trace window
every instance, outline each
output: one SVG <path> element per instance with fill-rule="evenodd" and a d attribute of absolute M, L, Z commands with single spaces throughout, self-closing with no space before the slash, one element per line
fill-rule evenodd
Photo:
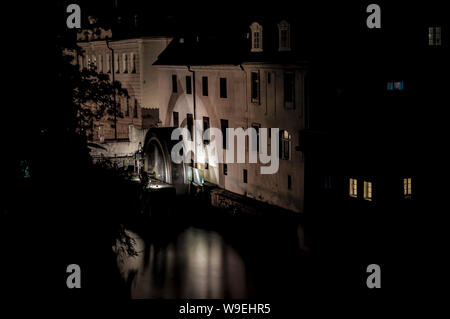
<path fill-rule="evenodd" d="M 408 198 L 407 199 L 411 198 L 412 194 L 412 178 L 404 178 L 403 181 L 403 192 L 404 198 Z"/>
<path fill-rule="evenodd" d="M 288 189 L 291 190 L 292 188 L 292 179 L 291 175 L 288 175 Z"/>
<path fill-rule="evenodd" d="M 187 115 L 187 128 L 190 134 L 190 140 L 193 140 L 193 115 L 189 113 Z"/>
<path fill-rule="evenodd" d="M 223 175 L 225 175 L 226 177 L 228 170 L 227 164 L 223 164 Z"/>
<path fill-rule="evenodd" d="M 99 128 L 99 137 L 100 143 L 103 143 L 104 141 L 104 125 L 100 125 Z"/>
<path fill-rule="evenodd" d="M 87 64 L 86 67 L 86 68 L 90 70 L 91 69 L 92 61 L 90 56 L 86 56 L 85 60 Z"/>
<path fill-rule="evenodd" d="M 112 55 L 108 54 L 106 56 L 106 65 L 107 73 L 111 73 L 111 56 Z"/>
<path fill-rule="evenodd" d="M 137 99 L 134 99 L 134 103 L 133 116 L 134 118 L 138 118 L 138 103 Z"/>
<path fill-rule="evenodd" d="M 136 57 L 135 53 L 131 53 L 131 73 L 136 73 Z"/>
<path fill-rule="evenodd" d="M 205 169 L 208 170 L 209 168 L 209 163 L 205 163 Z"/>
<path fill-rule="evenodd" d="M 220 78 L 220 98 L 227 98 L 227 79 L 225 78 Z"/>
<path fill-rule="evenodd" d="M 290 158 L 291 138 L 291 136 L 287 130 L 281 130 L 280 133 L 279 143 L 281 144 L 279 145 L 280 151 L 280 158 L 285 160 L 289 160 Z"/>
<path fill-rule="evenodd" d="M 210 127 L 210 121 L 209 117 L 203 117 L 203 143 L 205 144 L 209 143 L 210 139 L 210 131 L 206 132 Z"/>
<path fill-rule="evenodd" d="M 431 46 L 441 46 L 442 41 L 441 40 L 441 27 L 429 27 L 428 30 L 428 45 Z"/>
<path fill-rule="evenodd" d="M 404 89 L 404 82 L 402 81 L 388 81 L 387 84 L 387 90 L 390 91 L 400 91 Z"/>
<path fill-rule="evenodd" d="M 177 112 L 173 112 L 173 126 L 175 127 L 179 127 L 179 113 Z"/>
<path fill-rule="evenodd" d="M 252 103 L 260 103 L 260 79 L 259 72 L 257 71 L 253 72 L 251 72 L 251 99 Z"/>
<path fill-rule="evenodd" d="M 125 114 L 127 117 L 130 116 L 130 110 L 129 99 L 127 96 L 126 101 L 126 114 Z"/>
<path fill-rule="evenodd" d="M 290 51 L 290 26 L 288 22 L 284 20 L 278 24 L 279 36 L 279 51 Z"/>
<path fill-rule="evenodd" d="M 172 75 L 172 91 L 173 93 L 177 93 L 178 92 L 177 83 L 177 77 L 176 75 Z"/>
<path fill-rule="evenodd" d="M 122 61 L 123 65 L 122 70 L 123 68 L 123 73 L 128 73 L 128 56 L 125 52 L 122 56 Z"/>
<path fill-rule="evenodd" d="M 119 60 L 119 56 L 117 53 L 115 56 L 115 71 L 116 73 L 120 73 L 120 67 Z"/>
<path fill-rule="evenodd" d="M 372 182 L 368 181 L 364 181 L 364 199 L 368 201 L 372 201 Z"/>
<path fill-rule="evenodd" d="M 332 188 L 332 177 L 330 176 L 325 176 L 324 179 L 324 188 L 327 190 L 331 190 Z"/>
<path fill-rule="evenodd" d="M 261 126 L 262 125 L 254 123 L 256 124 L 252 124 L 252 128 L 255 129 L 256 133 L 256 141 L 252 141 L 251 150 L 254 151 L 259 152 L 259 140 L 260 128 Z"/>
<path fill-rule="evenodd" d="M 92 55 L 91 60 L 92 67 L 95 69 L 97 69 L 97 57 L 94 55 Z"/>
<path fill-rule="evenodd" d="M 78 62 L 80 70 L 84 69 L 83 68 L 83 56 L 79 55 L 81 56 L 78 56 Z"/>
<path fill-rule="evenodd" d="M 285 107 L 290 108 L 294 107 L 295 92 L 294 87 L 295 89 L 295 80 L 294 73 L 290 72 L 284 74 L 284 95 Z"/>
<path fill-rule="evenodd" d="M 191 76 L 186 76 L 186 94 L 192 94 L 192 80 Z"/>
<path fill-rule="evenodd" d="M 103 71 L 103 55 L 98 55 L 98 67 L 97 69 L 99 73 L 102 73 Z"/>
<path fill-rule="evenodd" d="M 247 183 L 248 181 L 248 174 L 247 169 L 243 169 L 243 183 Z"/>
<path fill-rule="evenodd" d="M 357 179 L 351 178 L 349 180 L 349 196 L 355 198 L 357 198 Z"/>
<path fill-rule="evenodd" d="M 256 22 L 255 22 L 250 26 L 251 32 L 251 42 L 252 40 L 251 52 L 262 52 L 263 50 L 263 29 L 261 25 Z"/>
<path fill-rule="evenodd" d="M 221 127 L 223 143 L 223 149 L 228 149 L 228 140 L 227 136 L 228 120 L 225 120 L 221 119 Z"/>
<path fill-rule="evenodd" d="M 202 95 L 204 96 L 208 96 L 208 77 L 204 76 L 203 78 L 202 76 Z"/>

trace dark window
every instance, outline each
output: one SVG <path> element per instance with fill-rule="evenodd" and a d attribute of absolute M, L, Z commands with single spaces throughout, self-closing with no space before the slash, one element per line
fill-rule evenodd
<path fill-rule="evenodd" d="M 208 96 L 208 77 L 202 77 L 202 95 L 204 96 Z"/>
<path fill-rule="evenodd" d="M 172 91 L 173 93 L 177 93 L 178 92 L 177 83 L 177 77 L 176 75 L 172 75 Z"/>
<path fill-rule="evenodd" d="M 268 84 L 271 84 L 271 74 L 269 71 L 267 74 L 267 80 Z"/>
<path fill-rule="evenodd" d="M 227 175 L 228 169 L 227 164 L 223 164 L 223 175 Z"/>
<path fill-rule="evenodd" d="M 205 169 L 207 169 L 208 171 L 209 167 L 209 163 L 205 163 Z"/>
<path fill-rule="evenodd" d="M 248 177 L 247 169 L 244 169 L 243 172 L 243 183 L 247 183 Z"/>
<path fill-rule="evenodd" d="M 291 190 L 292 188 L 292 180 L 291 175 L 288 175 L 288 189 Z"/>
<path fill-rule="evenodd" d="M 125 114 L 128 118 L 130 115 L 130 110 L 129 99 L 127 96 L 126 101 L 126 114 Z"/>
<path fill-rule="evenodd" d="M 190 134 L 190 140 L 194 139 L 193 138 L 193 115 L 188 113 L 187 116 L 187 128 Z"/>
<path fill-rule="evenodd" d="M 179 127 L 179 113 L 177 112 L 173 112 L 173 126 L 175 127 Z"/>
<path fill-rule="evenodd" d="M 225 120 L 221 119 L 221 127 L 223 142 L 223 149 L 228 149 L 228 140 L 227 136 L 228 120 Z"/>
<path fill-rule="evenodd" d="M 220 78 L 220 98 L 227 98 L 227 79 L 225 78 Z"/>
<path fill-rule="evenodd" d="M 210 138 L 209 130 L 205 135 L 205 133 L 210 127 L 210 121 L 209 117 L 203 117 L 203 141 L 206 145 L 209 142 Z"/>
<path fill-rule="evenodd" d="M 294 97 L 294 73 L 285 73 L 284 76 L 284 97 L 285 103 L 289 105 L 294 103 Z"/>
<path fill-rule="evenodd" d="M 191 76 L 186 76 L 186 94 L 192 94 L 192 80 Z"/>
<path fill-rule="evenodd" d="M 327 190 L 331 190 L 332 188 L 332 177 L 330 176 L 325 176 L 324 184 L 324 188 Z"/>
<path fill-rule="evenodd" d="M 138 102 L 136 98 L 134 101 L 133 117 L 135 118 L 138 118 Z"/>
<path fill-rule="evenodd" d="M 260 91 L 260 87 L 259 72 L 251 72 L 251 98 L 253 103 L 259 103 Z"/>

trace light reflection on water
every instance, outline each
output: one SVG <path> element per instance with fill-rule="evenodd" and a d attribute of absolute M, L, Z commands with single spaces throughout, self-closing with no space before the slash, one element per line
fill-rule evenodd
<path fill-rule="evenodd" d="M 191 227 L 179 234 L 174 242 L 167 244 L 147 243 L 135 233 L 127 231 L 130 236 L 135 239 L 135 249 L 138 256 L 130 256 L 126 254 L 118 254 L 117 263 L 122 277 L 130 286 L 130 292 L 131 298 L 244 298 L 248 297 L 246 281 L 246 269 L 243 261 L 234 248 L 227 244 L 218 232 Z"/>

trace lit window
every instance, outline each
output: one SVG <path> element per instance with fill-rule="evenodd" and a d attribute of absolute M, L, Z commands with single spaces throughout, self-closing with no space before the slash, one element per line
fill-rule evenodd
<path fill-rule="evenodd" d="M 95 55 L 92 55 L 91 59 L 92 67 L 96 69 L 97 65 L 97 59 Z"/>
<path fill-rule="evenodd" d="M 428 42 L 429 46 L 440 46 L 442 42 L 441 39 L 441 27 L 429 27 L 428 30 Z"/>
<path fill-rule="evenodd" d="M 402 81 L 388 81 L 387 84 L 387 89 L 388 91 L 392 91 L 397 90 L 395 91 L 400 91 L 404 89 L 404 82 Z"/>
<path fill-rule="evenodd" d="M 255 22 L 250 26 L 252 38 L 251 40 L 252 42 L 252 46 L 251 51 L 254 52 L 262 52 L 263 50 L 263 32 L 262 34 L 263 29 L 261 25 L 256 22 Z"/>
<path fill-rule="evenodd" d="M 288 22 L 284 20 L 278 24 L 279 34 L 279 51 L 290 51 L 290 26 Z"/>
<path fill-rule="evenodd" d="M 291 136 L 287 130 L 281 130 L 280 133 L 280 146 L 279 144 L 280 152 L 280 158 L 285 160 L 289 160 L 290 159 L 291 145 Z"/>
<path fill-rule="evenodd" d="M 403 193 L 405 198 L 411 198 L 412 194 L 412 178 L 404 178 L 403 181 Z"/>
<path fill-rule="evenodd" d="M 364 199 L 368 201 L 372 201 L 372 182 L 366 181 L 364 181 Z"/>
<path fill-rule="evenodd" d="M 357 198 L 358 191 L 357 188 L 358 188 L 357 183 L 357 179 L 351 178 L 349 180 L 349 196 L 355 198 Z"/>

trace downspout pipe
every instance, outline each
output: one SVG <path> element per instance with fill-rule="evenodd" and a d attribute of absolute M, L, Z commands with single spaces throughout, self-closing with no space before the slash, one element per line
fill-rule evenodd
<path fill-rule="evenodd" d="M 106 43 L 107 47 L 111 52 L 111 63 L 112 81 L 114 85 L 115 79 L 115 62 L 114 49 L 110 47 L 110 40 L 107 40 Z M 117 110 L 116 93 L 114 89 L 113 101 L 114 105 L 114 139 L 116 140 L 118 139 L 117 132 Z"/>
<path fill-rule="evenodd" d="M 197 134 L 195 124 L 197 119 L 196 112 L 196 78 L 195 76 L 196 74 L 194 70 L 192 70 L 190 65 L 188 65 L 188 71 L 192 73 L 192 86 L 193 100 L 193 115 L 194 121 L 193 125 L 194 125 L 193 131 L 194 151 L 194 169 L 197 164 L 196 162 L 197 150 Z"/>

